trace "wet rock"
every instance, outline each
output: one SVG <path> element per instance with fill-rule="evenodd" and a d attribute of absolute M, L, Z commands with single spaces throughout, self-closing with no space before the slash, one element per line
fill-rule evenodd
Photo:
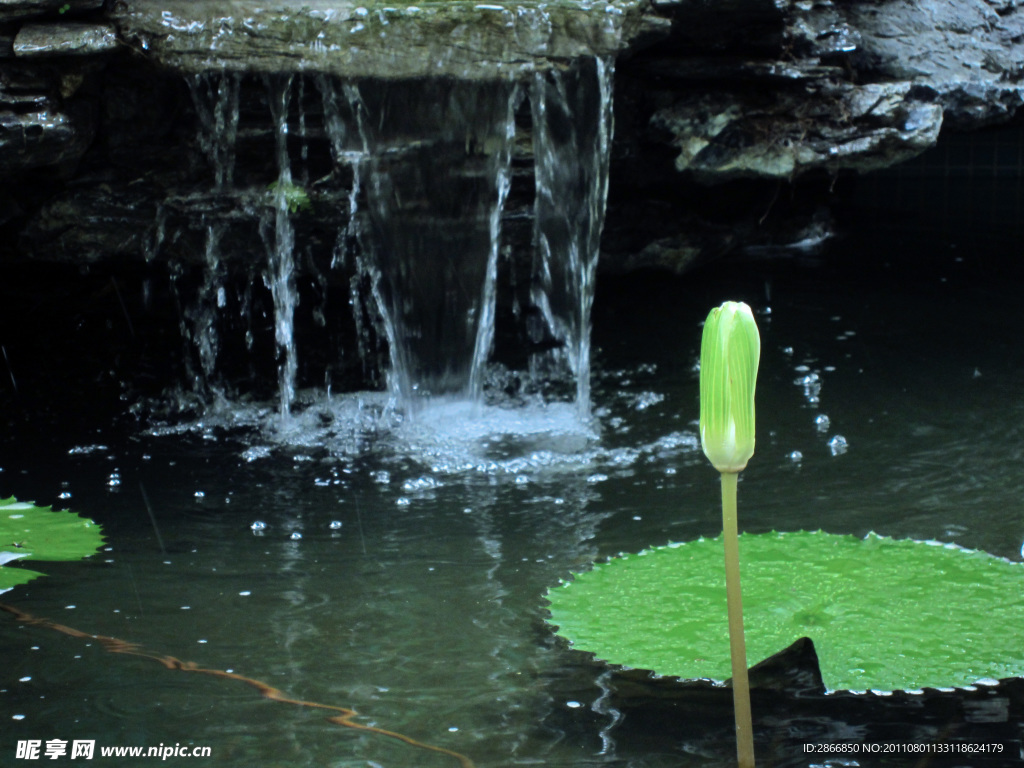
<path fill-rule="evenodd" d="M 116 51 L 119 45 L 116 30 L 111 25 L 68 22 L 56 24 L 38 23 L 24 24 L 13 41 L 13 54 L 19 57 L 26 58 L 61 56 L 88 56 Z"/>
<path fill-rule="evenodd" d="M 789 178 L 818 168 L 832 172 L 849 169 L 864 171 L 885 167 L 915 156 L 936 143 L 943 118 L 942 106 L 918 98 L 911 84 L 904 82 L 861 85 L 838 84 L 822 81 L 796 89 L 779 89 L 765 93 L 739 95 L 719 92 L 689 95 L 652 115 L 652 125 L 673 135 L 672 144 L 680 149 L 675 168 L 714 182 L 735 177 Z"/>
<path fill-rule="evenodd" d="M 71 190 L 48 203 L 34 216 L 22 235 L 23 245 L 53 261 L 67 261 L 82 263 L 121 258 L 136 259 L 147 252 L 153 237 L 153 224 L 156 218 L 155 189 L 144 184 L 137 184 L 115 190 L 102 183 Z"/>
<path fill-rule="evenodd" d="M 46 15 L 54 15 L 71 16 L 83 12 L 96 11 L 102 8 L 105 0 L 0 0 L 0 22 L 33 18 Z"/>
<path fill-rule="evenodd" d="M 861 41 L 852 62 L 858 70 L 877 79 L 900 79 L 931 89 L 944 109 L 947 124 L 962 129 L 980 127 L 1009 119 L 1020 106 L 1024 92 L 1024 6 L 1017 2 L 990 2 L 986 0 L 921 0 L 917 2 L 855 3 L 844 6 L 843 12 L 847 23 L 859 30 Z"/>
<path fill-rule="evenodd" d="M 221 3 L 198 0 L 172 0 L 156 5 L 138 0 L 120 0 L 112 12 L 123 37 L 160 65 L 182 72 L 202 72 L 215 69 L 261 72 L 316 71 L 346 77 L 400 79 L 428 76 L 454 76 L 467 79 L 511 78 L 576 57 L 614 55 L 638 39 L 646 39 L 668 32 L 669 21 L 643 12 L 644 5 L 636 0 L 617 0 L 596 4 L 492 5 L 472 2 L 364 7 L 354 2 L 312 0 L 299 4 L 238 1 L 227 14 Z"/>
<path fill-rule="evenodd" d="M 30 94 L 0 94 L 0 173 L 75 163 L 93 139 L 95 128 L 95 116 L 88 105 L 78 105 L 62 109 L 47 95 Z"/>

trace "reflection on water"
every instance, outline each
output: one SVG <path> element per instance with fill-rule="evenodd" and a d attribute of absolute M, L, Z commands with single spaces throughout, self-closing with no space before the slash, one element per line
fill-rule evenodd
<path fill-rule="evenodd" d="M 541 596 L 549 586 L 598 558 L 719 531 L 717 483 L 696 441 L 698 327 L 708 308 L 729 297 L 754 305 L 763 336 L 757 453 L 742 478 L 741 525 L 749 531 L 808 528 L 949 541 L 1019 561 L 1024 527 L 1016 469 L 1024 441 L 1016 274 L 1009 268 L 992 280 L 965 254 L 931 250 L 926 271 L 907 253 L 867 262 L 861 244 L 836 240 L 819 266 L 770 261 L 705 271 L 682 281 L 636 278 L 597 298 L 592 421 L 581 423 L 571 407 L 437 401 L 408 421 L 382 395 L 299 392 L 292 432 L 274 432 L 275 402 L 208 412 L 201 421 L 137 421 L 122 415 L 136 392 L 120 380 L 145 373 L 152 355 L 124 337 L 116 350 L 76 349 L 74 324 L 92 322 L 76 307 L 3 342 L 18 389 L 4 389 L 1 492 L 69 507 L 104 524 L 110 547 L 89 561 L 53 565 L 45 577 L 3 596 L 20 609 L 82 630 L 121 638 L 154 652 L 264 681 L 294 698 L 353 708 L 362 722 L 467 755 L 479 766 L 726 766 L 733 760 L 729 701 L 718 692 L 695 693 L 669 706 L 628 704 L 604 669 L 558 645 L 544 626 Z M 0 622 L 0 653 L 7 662 L 0 688 L 0 753 L 11 755 L 17 739 L 93 739 L 105 745 L 193 744 L 213 747 L 212 765 L 446 766 L 455 761 L 378 735 L 339 729 L 315 711 L 284 706 L 232 681 L 180 673 L 4 616 Z M 1020 738 L 1021 692 L 1001 689 L 961 699 L 835 700 L 811 713 L 799 703 L 766 696 L 758 706 L 760 756 L 775 766 L 910 765 L 904 758 L 805 755 L 803 742 Z M 54 364 L 33 354 L 50 349 Z"/>

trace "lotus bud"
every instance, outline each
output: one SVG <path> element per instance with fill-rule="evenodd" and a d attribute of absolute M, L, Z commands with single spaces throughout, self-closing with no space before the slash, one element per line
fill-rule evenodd
<path fill-rule="evenodd" d="M 710 312 L 703 328 L 700 364 L 700 414 L 699 431 L 704 452 L 714 467 L 721 473 L 737 473 L 744 469 L 754 452 L 755 438 L 755 416 L 754 397 L 760 349 L 759 333 L 750 307 L 742 302 L 729 301 Z"/>

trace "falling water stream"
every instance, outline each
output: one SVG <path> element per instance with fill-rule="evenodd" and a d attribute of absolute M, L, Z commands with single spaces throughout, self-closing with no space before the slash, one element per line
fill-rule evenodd
<path fill-rule="evenodd" d="M 355 323 L 371 322 L 386 340 L 389 357 L 387 389 L 399 409 L 411 415 L 426 403 L 459 402 L 481 405 L 494 341 L 498 268 L 503 243 L 502 220 L 511 182 L 517 111 L 524 98 L 530 101 L 533 125 L 536 243 L 530 299 L 539 311 L 531 318 L 529 335 L 544 351 L 531 356 L 532 376 L 574 381 L 576 414 L 585 423 L 590 410 L 589 335 L 597 258 L 604 213 L 612 122 L 610 61 L 596 59 L 537 74 L 527 87 L 512 80 L 475 82 L 446 79 L 385 82 L 275 76 L 263 80 L 275 147 L 276 177 L 269 185 L 269 200 L 254 213 L 266 254 L 263 279 L 272 296 L 278 377 L 278 415 L 286 423 L 295 403 L 300 351 L 295 341 L 297 247 L 294 217 L 308 201 L 307 191 L 293 181 L 295 139 L 288 131 L 299 125 L 302 175 L 308 179 L 307 122 L 302 93 L 309 84 L 321 93 L 324 129 L 331 146 L 335 174 L 352 178 L 336 240 L 334 266 L 355 264 L 350 304 Z M 213 193 L 246 194 L 233 188 L 241 88 L 236 73 L 194 75 L 190 82 L 199 127 L 198 144 L 212 168 Z M 196 295 L 183 309 L 200 364 L 199 391 L 215 389 L 218 337 L 216 312 L 224 309 L 219 243 L 224 230 L 208 225 L 204 277 Z"/>

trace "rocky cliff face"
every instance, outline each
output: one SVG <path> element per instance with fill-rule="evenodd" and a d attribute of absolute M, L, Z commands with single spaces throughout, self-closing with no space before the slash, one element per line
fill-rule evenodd
<path fill-rule="evenodd" d="M 901 162 L 936 144 L 941 130 L 969 130 L 1008 121 L 1021 105 L 1024 52 L 1024 2 L 1013 0 L 677 0 L 543 5 L 438 3 L 381 7 L 312 0 L 275 3 L 126 0 L 0 0 L 0 221 L 5 231 L 2 259 L 141 259 L 158 249 L 167 259 L 193 254 L 200 248 L 183 222 L 204 215 L 237 216 L 246 203 L 236 195 L 199 195 L 211 175 L 195 93 L 202 73 L 237 72 L 240 86 L 239 173 L 258 178 L 273 139 L 258 73 L 289 72 L 308 79 L 318 72 L 344 78 L 413 80 L 426 76 L 516 80 L 580 56 L 617 56 L 615 142 L 603 265 L 608 270 L 654 265 L 683 270 L 696 257 L 718 254 L 739 244 L 808 239 L 827 234 L 827 188 L 837 173 L 864 172 Z M 328 152 L 321 107 L 309 96 L 301 141 L 307 158 Z M 517 174 L 530 174 L 530 127 L 524 116 L 516 141 Z M 343 220 L 345 210 L 321 204 L 302 226 L 315 233 L 329 214 Z M 513 234 L 529 207 L 513 193 L 506 216 Z M 795 204 L 773 205 L 784 186 Z M 331 191 L 310 188 L 314 203 Z"/>

